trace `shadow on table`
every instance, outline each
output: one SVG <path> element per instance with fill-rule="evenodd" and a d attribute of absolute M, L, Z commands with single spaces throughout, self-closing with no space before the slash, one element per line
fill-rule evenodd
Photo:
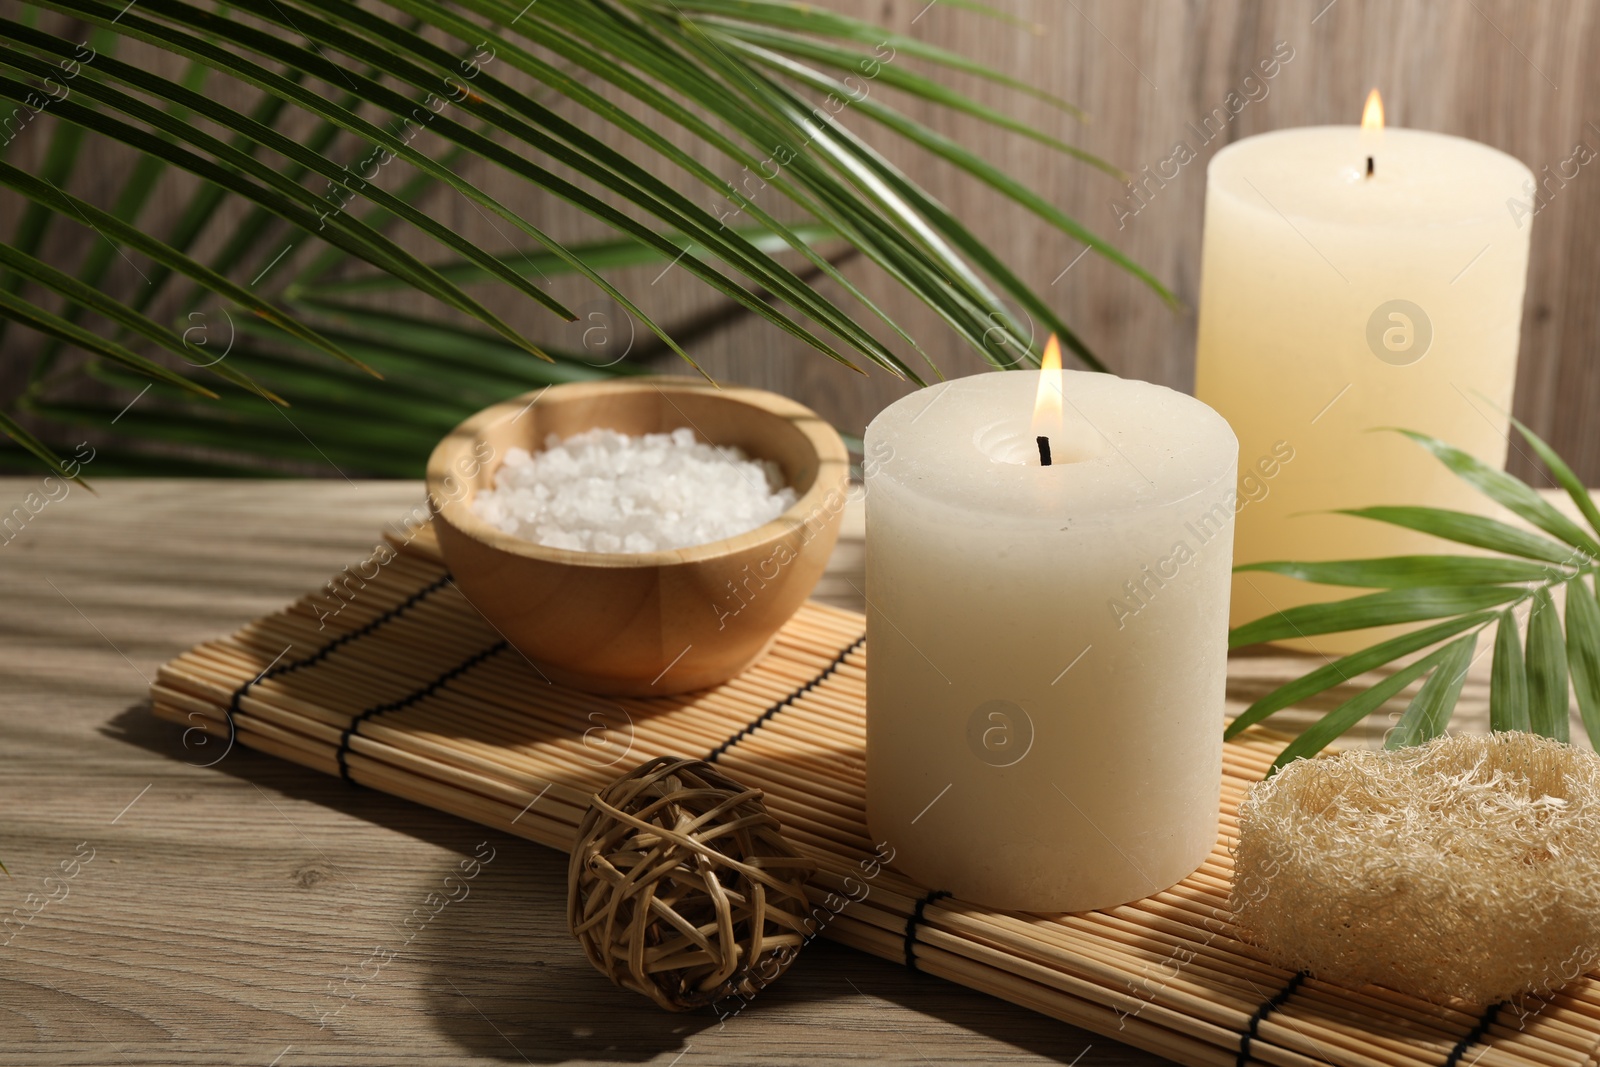
<path fill-rule="evenodd" d="M 312 803 L 468 858 L 491 856 L 466 883 L 467 894 L 435 911 L 427 904 L 426 891 L 460 896 L 459 884 L 427 886 L 416 894 L 412 913 L 395 916 L 393 943 L 385 944 L 411 964 L 402 980 L 416 982 L 425 1011 L 441 1033 L 474 1055 L 517 1062 L 557 1063 L 572 1059 L 640 1061 L 684 1049 L 700 1030 L 718 1025 L 715 1015 L 674 1016 L 660 1011 L 633 994 L 615 988 L 591 967 L 565 928 L 566 857 L 530 842 L 377 791 L 354 787 L 340 780 L 242 746 L 236 746 L 214 766 L 196 773 L 219 773 L 254 784 L 276 796 Z M 102 726 L 101 733 L 181 763 L 202 762 L 196 750 L 183 748 L 184 728 L 155 718 L 144 703 L 129 707 Z"/>
<path fill-rule="evenodd" d="M 789 972 L 737 1014 L 722 1019 L 712 1010 L 683 1014 L 666 1013 L 635 993 L 616 988 L 592 968 L 566 929 L 566 860 L 556 852 L 447 814 L 334 778 L 238 745 L 210 769 L 298 801 L 313 803 L 462 856 L 491 856 L 467 884 L 467 895 L 433 911 L 418 894 L 414 936 L 401 952 L 423 975 L 419 991 L 432 1024 L 467 1054 L 511 1062 L 553 1063 L 602 1060 L 639 1062 L 689 1051 L 711 1053 L 721 1062 L 744 1062 L 751 1042 L 763 1043 L 765 1057 L 789 1048 L 797 1055 L 825 1029 L 833 1053 L 851 1056 L 948 1038 L 951 1030 L 969 1031 L 1064 1064 L 1075 1061 L 1092 1041 L 1130 1057 L 1139 1054 L 1035 1013 L 827 942 L 813 943 Z M 128 708 L 101 727 L 101 733 L 181 763 L 202 762 L 182 743 L 183 728 L 154 718 L 146 703 Z M 931 1018 L 906 1017 L 916 1032 L 901 1028 L 873 1002 L 881 999 Z M 847 1007 L 808 1010 L 808 1005 L 848 998 L 857 1002 Z"/>
<path fill-rule="evenodd" d="M 565 932 L 566 863 L 556 853 L 537 849 L 510 868 L 486 868 L 470 898 L 443 911 L 429 933 L 431 949 L 425 949 L 439 981 L 430 987 L 435 1021 L 468 1052 L 512 1062 L 646 1061 L 662 1054 L 684 1054 L 684 1067 L 707 1055 L 713 1063 L 771 1062 L 861 1058 L 914 1062 L 926 1058 L 905 1049 L 925 1044 L 932 1062 L 939 1062 L 938 1045 L 952 1029 L 967 1030 L 1065 1064 L 1075 1060 L 1099 1038 L 1039 1015 L 825 941 L 814 942 L 785 975 L 736 1014 L 728 1007 L 681 1014 L 666 1013 L 635 993 L 616 988 L 594 971 Z M 883 1000 L 932 1018 L 914 1019 L 884 1012 Z"/>

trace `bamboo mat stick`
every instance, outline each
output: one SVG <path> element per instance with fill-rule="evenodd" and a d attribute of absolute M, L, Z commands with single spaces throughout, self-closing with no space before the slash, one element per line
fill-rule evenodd
<path fill-rule="evenodd" d="M 984 991 L 1074 1025 L 1103 1033 L 1107 1032 L 1105 1013 L 1103 1009 L 981 964 L 955 957 L 934 947 L 924 946 L 919 955 L 919 970 Z M 1152 1016 L 1129 1015 L 1110 1031 L 1118 1040 L 1197 1067 L 1222 1067 L 1233 1062 L 1234 1055 L 1216 1044 L 1182 1035 L 1157 1024 Z M 885 958 L 894 958 L 896 947 L 894 938 L 842 915 L 835 918 L 828 928 L 831 939 Z"/>

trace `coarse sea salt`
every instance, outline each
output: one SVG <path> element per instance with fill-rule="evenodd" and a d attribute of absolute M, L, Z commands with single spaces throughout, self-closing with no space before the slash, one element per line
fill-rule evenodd
<path fill-rule="evenodd" d="M 592 429 L 563 440 L 552 434 L 539 454 L 511 447 L 495 474 L 494 489 L 476 494 L 471 506 L 477 515 L 501 530 L 545 546 L 591 552 L 636 553 L 691 547 L 735 536 L 774 520 L 796 502 L 796 492 L 785 485 L 780 468 L 774 462 L 753 460 L 738 448 L 715 446 L 699 441 L 689 428 L 634 437 L 607 429 Z"/>

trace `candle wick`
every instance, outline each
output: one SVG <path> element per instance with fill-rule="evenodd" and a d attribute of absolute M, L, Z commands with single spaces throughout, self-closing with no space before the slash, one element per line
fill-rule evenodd
<path fill-rule="evenodd" d="M 1041 435 L 1036 437 L 1039 454 L 1041 462 L 1041 466 L 1048 466 L 1052 465 L 1051 449 L 1049 437 Z"/>
<path fill-rule="evenodd" d="M 1374 157 L 1369 155 L 1366 160 L 1366 176 L 1369 178 L 1374 175 L 1375 167 L 1375 161 Z"/>

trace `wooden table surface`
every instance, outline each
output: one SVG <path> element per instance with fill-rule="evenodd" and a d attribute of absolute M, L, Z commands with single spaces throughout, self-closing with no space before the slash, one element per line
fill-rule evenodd
<path fill-rule="evenodd" d="M 1157 1058 L 1000 1001 L 823 941 L 813 944 L 787 976 L 735 1018 L 668 1015 L 596 974 L 565 930 L 565 857 L 523 841 L 236 746 L 221 762 L 148 713 L 146 688 L 161 662 L 280 606 L 371 551 L 383 524 L 401 519 L 420 498 L 420 484 L 403 482 L 107 480 L 49 503 L 18 532 L 0 533 L 0 857 L 12 877 L 0 879 L 0 912 L 34 916 L 0 934 L 0 1064 L 374 1064 L 449 1063 L 806 1064 L 849 1061 L 896 1064 L 1150 1064 Z M 484 839 L 498 851 L 469 892 L 374 975 L 372 953 L 404 942 L 399 923 Z M 852 511 L 822 595 L 859 609 L 860 515 Z M 1261 656 L 1234 664 L 1240 697 L 1283 672 L 1287 656 Z M 42 487 L 35 478 L 0 479 L 0 514 Z M 355 1000 L 337 999 L 329 989 L 354 989 Z"/>

